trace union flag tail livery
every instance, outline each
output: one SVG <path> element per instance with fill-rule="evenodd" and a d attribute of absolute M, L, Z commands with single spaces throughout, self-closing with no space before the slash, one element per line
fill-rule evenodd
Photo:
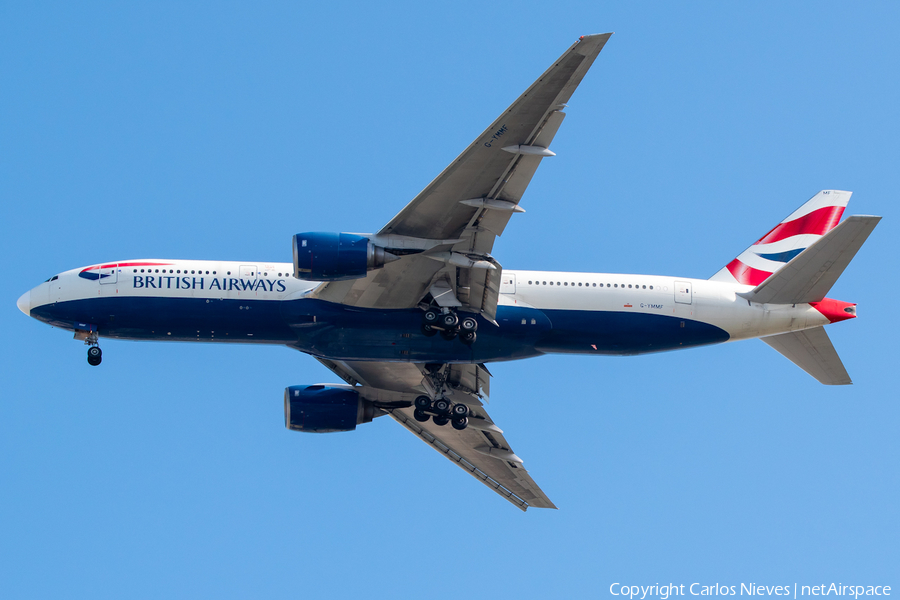
<path fill-rule="evenodd" d="M 853 192 L 834 190 L 823 190 L 809 200 L 713 276 L 709 280 L 757 286 L 777 272 L 809 246 L 831 230 L 838 224 Z"/>

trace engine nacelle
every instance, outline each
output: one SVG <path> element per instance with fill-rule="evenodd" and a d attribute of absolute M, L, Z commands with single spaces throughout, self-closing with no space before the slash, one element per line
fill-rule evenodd
<path fill-rule="evenodd" d="M 359 424 L 371 422 L 375 416 L 382 413 L 369 401 L 362 398 L 357 391 L 348 386 L 309 385 L 311 386 L 292 386 L 285 389 L 284 406 L 286 428 L 296 431 L 324 433 L 328 432 L 351 431 Z"/>
<path fill-rule="evenodd" d="M 293 249 L 294 275 L 299 279 L 314 281 L 335 281 L 364 278 L 369 270 L 380 268 L 399 257 L 372 243 L 366 237 L 347 233 L 308 232 L 293 235 Z"/>

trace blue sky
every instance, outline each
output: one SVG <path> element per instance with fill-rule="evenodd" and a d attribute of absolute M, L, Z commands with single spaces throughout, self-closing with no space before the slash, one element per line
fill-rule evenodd
<path fill-rule="evenodd" d="M 611 583 L 812 584 L 835 582 L 900 586 L 898 563 L 898 329 L 895 315 L 900 94 L 896 3 L 526 3 L 122 3 L 3 3 L 0 10 L 0 196 L 4 210 L 0 243 L 7 262 L 0 317 L 11 338 L 0 354 L 5 388 L 0 400 L 0 588 L 4 597 L 246 598 L 459 597 L 606 597 Z M 77 266 L 133 257 L 290 261 L 290 236 L 299 231 L 372 231 L 388 221 L 581 34 L 616 31 L 569 105 L 568 117 L 522 202 L 528 213 L 516 216 L 494 252 L 504 267 L 708 277 L 821 188 L 854 190 L 848 213 L 886 217 L 829 295 L 859 304 L 860 318 L 828 329 L 856 385 L 825 388 L 759 341 L 635 358 L 550 357 L 494 365 L 490 412 L 559 510 L 519 512 L 388 419 L 345 434 L 303 435 L 283 429 L 282 392 L 289 385 L 335 380 L 317 361 L 289 349 L 106 341 L 103 366 L 91 369 L 71 335 L 26 318 L 14 306 L 19 295 L 53 274 Z"/>

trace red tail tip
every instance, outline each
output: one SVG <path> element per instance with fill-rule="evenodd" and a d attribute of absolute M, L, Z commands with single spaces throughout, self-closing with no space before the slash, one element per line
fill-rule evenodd
<path fill-rule="evenodd" d="M 857 317 L 856 304 L 826 298 L 819 302 L 811 302 L 810 305 L 818 311 L 832 323 Z"/>

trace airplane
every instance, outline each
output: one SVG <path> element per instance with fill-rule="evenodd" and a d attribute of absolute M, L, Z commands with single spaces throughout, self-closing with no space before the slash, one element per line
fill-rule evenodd
<path fill-rule="evenodd" d="M 284 393 L 285 427 L 298 432 L 341 432 L 386 414 L 520 509 L 557 508 L 531 477 L 486 409 L 492 376 L 486 364 L 551 354 L 635 355 L 759 338 L 825 385 L 852 383 L 823 326 L 857 317 L 855 304 L 825 297 L 881 218 L 859 215 L 840 220 L 852 193 L 833 189 L 819 192 L 707 280 L 665 276 L 513 270 L 503 269 L 491 251 L 512 217 L 524 211 L 519 202 L 541 161 L 555 155 L 549 147 L 565 116 L 566 104 L 612 34 L 582 36 L 416 197 L 377 233 L 302 232 L 292 237 L 293 262 L 140 259 L 100 263 L 59 273 L 22 295 L 16 304 L 27 316 L 71 332 L 88 346 L 89 365 L 101 364 L 100 338 L 283 345 L 311 355 L 344 383 L 288 386 Z"/>

